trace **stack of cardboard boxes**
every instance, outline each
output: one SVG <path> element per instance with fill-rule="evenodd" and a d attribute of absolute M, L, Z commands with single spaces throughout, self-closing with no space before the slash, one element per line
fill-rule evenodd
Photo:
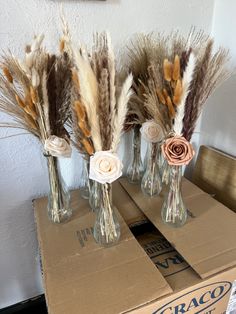
<path fill-rule="evenodd" d="M 94 215 L 89 209 L 88 202 L 80 197 L 78 191 L 72 192 L 72 205 L 74 212 L 72 220 L 62 225 L 54 225 L 47 220 L 46 207 L 47 199 L 39 199 L 34 202 L 44 277 L 45 291 L 49 314 L 97 314 L 146 313 L 153 314 L 206 313 L 225 314 L 228 305 L 228 313 L 236 313 L 236 295 L 234 291 L 234 280 L 236 280 L 236 214 L 225 207 L 184 178 L 183 185 L 184 200 L 189 210 L 189 217 L 187 223 L 181 228 L 173 229 L 165 225 L 160 219 L 160 210 L 163 199 L 163 195 L 157 198 L 145 198 L 142 194 L 139 186 L 129 184 L 124 178 L 114 185 L 114 203 L 118 209 L 121 226 L 121 240 L 116 246 L 109 248 L 102 248 L 95 243 L 92 234 Z"/>

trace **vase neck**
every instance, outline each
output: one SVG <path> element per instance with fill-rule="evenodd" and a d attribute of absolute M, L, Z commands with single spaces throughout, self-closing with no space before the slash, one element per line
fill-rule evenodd
<path fill-rule="evenodd" d="M 138 125 L 139 126 L 135 126 L 133 130 L 133 144 L 134 156 L 140 156 L 141 141 L 140 126 Z"/>
<path fill-rule="evenodd" d="M 158 164 L 160 150 L 159 143 L 150 143 L 148 144 L 147 153 L 147 166 L 148 168 L 150 164 L 151 165 L 155 163 L 157 166 Z"/>
<path fill-rule="evenodd" d="M 112 205 L 112 185 L 109 183 L 104 183 L 106 184 L 102 184 L 102 193 L 103 197 L 102 195 L 102 200 L 106 202 L 109 202 L 110 205 Z"/>
<path fill-rule="evenodd" d="M 175 190 L 180 191 L 182 178 L 182 166 L 176 166 L 172 165 L 171 167 L 170 165 L 170 188 L 173 190 L 174 185 L 175 187 L 174 191 Z"/>

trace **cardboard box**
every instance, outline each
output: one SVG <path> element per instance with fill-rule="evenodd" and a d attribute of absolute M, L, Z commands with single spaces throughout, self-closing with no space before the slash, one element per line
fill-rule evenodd
<path fill-rule="evenodd" d="M 236 215 L 186 180 L 183 185 L 185 198 L 188 207 L 192 214 L 186 225 L 179 229 L 172 229 L 164 225 L 160 219 L 160 206 L 162 202 L 161 198 L 149 199 L 142 196 L 138 186 L 129 185 L 123 178 L 121 182 L 124 189 L 117 183 L 113 192 L 116 194 L 115 203 L 118 209 L 132 210 L 135 206 L 143 211 L 152 223 L 153 226 L 139 233 L 131 231 L 121 216 L 119 216 L 122 234 L 119 244 L 110 248 L 102 248 L 95 243 L 92 234 L 92 228 L 94 221 L 94 215 L 89 209 L 87 201 L 81 198 L 78 191 L 72 192 L 72 206 L 74 213 L 71 221 L 62 225 L 54 225 L 48 221 L 46 211 L 47 199 L 39 199 L 34 202 L 38 234 L 43 266 L 45 291 L 49 314 L 105 314 L 138 313 L 167 314 L 190 313 L 211 313 L 220 314 L 225 313 L 229 299 L 232 284 L 236 277 Z"/>

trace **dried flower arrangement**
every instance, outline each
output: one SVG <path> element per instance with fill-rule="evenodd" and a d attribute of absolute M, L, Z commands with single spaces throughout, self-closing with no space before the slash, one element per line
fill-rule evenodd
<path fill-rule="evenodd" d="M 140 132 L 142 124 L 149 120 L 152 120 L 152 112 L 150 113 L 145 105 L 146 100 L 149 89 L 150 75 L 149 68 L 156 55 L 162 52 L 162 43 L 155 41 L 153 34 L 146 35 L 140 34 L 134 37 L 128 47 L 128 59 L 125 68 L 128 68 L 134 75 L 133 86 L 134 93 L 129 102 L 129 108 L 126 120 L 125 128 L 126 132 L 133 128 L 133 146 L 132 159 L 127 171 L 127 177 L 130 183 L 138 183 L 142 180 L 144 169 L 140 154 L 141 148 L 141 134 Z M 153 123 L 150 126 L 151 129 L 153 127 Z M 145 137 L 147 141 L 149 140 Z"/>
<path fill-rule="evenodd" d="M 183 225 L 187 218 L 187 211 L 182 200 L 181 189 L 182 165 L 187 165 L 192 159 L 194 155 L 194 151 L 190 141 L 196 125 L 198 118 L 207 99 L 218 86 L 230 76 L 230 72 L 226 69 L 226 64 L 228 60 L 228 52 L 222 48 L 218 48 L 213 54 L 213 40 L 207 37 L 203 34 L 197 34 L 198 40 L 193 43 L 197 44 L 194 46 L 191 40 L 194 33 L 190 33 L 190 37 L 184 50 L 179 54 L 175 55 L 173 64 L 169 60 L 165 59 L 163 63 L 163 73 L 164 79 L 169 88 L 168 90 L 164 88 L 158 91 L 158 98 L 160 102 L 167 105 L 172 121 L 171 131 L 167 140 L 163 143 L 162 148 L 163 155 L 166 161 L 169 165 L 170 181 L 170 188 L 162 209 L 162 215 L 163 221 L 176 227 Z"/>
<path fill-rule="evenodd" d="M 2 70 L 2 74 L 0 74 L 0 111 L 12 117 L 12 121 L 8 122 L 1 122 L 0 126 L 10 128 L 23 129 L 38 138 L 44 148 L 44 153 L 47 157 L 51 192 L 49 208 L 49 213 L 53 222 L 60 222 L 71 215 L 67 199 L 65 205 L 64 197 L 66 192 L 62 185 L 57 163 L 57 156 L 70 157 L 71 151 L 69 135 L 64 126 L 68 117 L 71 94 L 71 63 L 70 59 L 66 53 L 57 56 L 49 54 L 42 46 L 43 36 L 36 36 L 31 44 L 26 47 L 24 60 L 19 60 L 10 53 L 4 54 L 0 63 Z"/>
<path fill-rule="evenodd" d="M 128 111 L 126 119 L 125 127 L 125 131 L 128 131 L 136 126 L 141 127 L 142 123 L 150 119 L 150 116 L 146 109 L 144 105 L 145 96 L 144 94 L 145 90 L 144 86 L 147 86 L 148 78 L 148 68 L 153 57 L 155 50 L 154 42 L 152 34 L 147 35 L 141 34 L 137 34 L 131 41 L 127 48 L 128 52 L 128 58 L 124 67 L 126 73 L 126 69 L 133 74 L 133 85 L 132 87 L 134 92 L 129 102 L 128 107 Z"/>
<path fill-rule="evenodd" d="M 121 174 L 122 165 L 116 154 L 117 149 L 124 126 L 125 119 L 127 112 L 127 104 L 131 95 L 132 75 L 128 75 L 124 82 L 118 94 L 116 80 L 115 60 L 109 36 L 105 32 L 100 35 L 96 34 L 93 48 L 90 55 L 84 47 L 77 50 L 71 45 L 71 51 L 73 52 L 74 66 L 72 71 L 73 85 L 72 118 L 72 124 L 75 137 L 75 145 L 81 153 L 90 157 L 90 178 L 102 184 L 101 206 L 95 225 L 94 232 L 95 238 L 100 244 L 107 245 L 114 243 L 119 239 L 120 232 L 115 218 L 111 200 L 111 188 L 110 183 L 117 179 Z"/>

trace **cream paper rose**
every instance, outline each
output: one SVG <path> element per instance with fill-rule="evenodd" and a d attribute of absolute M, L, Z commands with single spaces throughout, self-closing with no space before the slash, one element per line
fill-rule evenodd
<path fill-rule="evenodd" d="M 178 136 L 173 136 L 175 137 L 168 138 L 162 146 L 161 145 L 162 152 L 169 165 L 174 165 L 179 166 L 184 165 L 188 165 L 189 163 L 192 159 L 195 153 L 191 143 L 187 141 L 184 137 Z"/>
<path fill-rule="evenodd" d="M 90 167 L 89 178 L 93 180 L 103 184 L 106 183 L 111 183 L 117 179 L 122 175 L 122 170 L 123 166 L 117 154 L 115 154 L 109 151 L 99 151 L 94 154 L 94 155 L 90 157 Z"/>
<path fill-rule="evenodd" d="M 58 137 L 54 135 L 50 135 L 48 139 L 45 140 L 44 147 L 45 151 L 46 151 L 51 155 L 55 157 L 62 157 L 67 158 L 71 157 L 72 150 L 70 144 L 63 138 Z"/>
<path fill-rule="evenodd" d="M 163 139 L 164 135 L 162 128 L 156 123 L 152 120 L 146 122 L 144 122 L 140 130 L 141 133 L 143 138 L 147 141 L 152 143 L 156 143 L 161 141 Z"/>

